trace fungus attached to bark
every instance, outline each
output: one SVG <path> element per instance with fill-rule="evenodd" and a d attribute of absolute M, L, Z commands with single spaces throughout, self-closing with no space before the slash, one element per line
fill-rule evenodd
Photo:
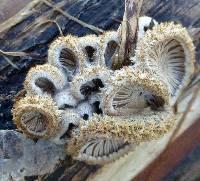
<path fill-rule="evenodd" d="M 102 101 L 103 109 L 106 114 L 115 116 L 119 115 L 123 116 L 144 111 L 144 110 L 149 109 L 153 103 L 154 108 L 156 103 L 159 109 L 160 106 L 164 106 L 165 103 L 168 104 L 170 94 L 164 81 L 158 79 L 153 76 L 153 72 L 149 71 L 143 72 L 139 68 L 134 68 L 128 67 L 130 68 L 125 68 L 115 72 L 114 76 L 109 80 L 110 85 L 109 89 L 103 92 L 104 97 Z M 155 102 L 159 99 L 155 97 L 160 97 L 160 104 Z"/>
<path fill-rule="evenodd" d="M 24 86 L 28 94 L 42 95 L 46 93 L 52 95 L 57 91 L 62 89 L 67 83 L 66 78 L 62 72 L 57 68 L 53 66 L 48 64 L 43 64 L 45 65 L 38 65 L 35 67 L 31 68 L 31 69 L 28 73 L 24 82 Z"/>
<path fill-rule="evenodd" d="M 80 37 L 79 40 L 78 44 L 79 48 L 79 50 L 83 52 L 85 56 L 85 60 L 84 64 L 87 66 L 89 66 L 93 64 L 98 64 L 100 59 L 99 55 L 100 53 L 99 41 L 99 37 L 98 37 L 94 35 L 88 35 L 84 37 Z"/>
<path fill-rule="evenodd" d="M 13 119 L 18 128 L 23 131 L 26 135 L 32 138 L 38 138 L 49 139 L 55 136 L 60 125 L 61 119 L 61 111 L 59 111 L 53 100 L 50 97 L 46 96 L 25 96 L 27 97 L 21 99 L 15 103 L 12 111 L 13 113 Z"/>
<path fill-rule="evenodd" d="M 13 109 L 13 117 L 18 128 L 31 138 L 45 138 L 59 144 L 66 143 L 67 151 L 75 158 L 93 164 L 103 164 L 118 158 L 139 143 L 152 140 L 160 137 L 170 130 L 176 118 L 170 106 L 174 103 L 184 87 L 186 86 L 193 71 L 194 53 L 194 47 L 190 38 L 186 31 L 182 26 L 171 23 L 166 23 L 154 26 L 156 22 L 150 18 L 146 17 L 139 20 L 139 28 L 138 41 L 134 57 L 128 57 L 136 62 L 134 65 L 126 64 L 119 57 L 127 57 L 123 55 L 116 58 L 118 56 L 117 52 L 124 52 L 123 42 L 121 45 L 121 51 L 116 51 L 119 47 L 119 32 L 107 32 L 102 35 L 98 36 L 91 35 L 79 38 L 72 36 L 60 37 L 51 44 L 48 54 L 48 64 L 36 66 L 30 70 L 26 78 L 24 85 L 28 93 L 26 97 L 16 102 Z M 119 65 L 113 65 L 119 62 Z"/>
<path fill-rule="evenodd" d="M 65 37 L 60 37 L 53 42 L 50 46 L 48 53 L 48 63 L 52 65 L 56 66 L 64 70 L 67 74 L 68 75 L 72 75 L 77 72 L 79 67 L 84 60 L 84 56 L 83 52 L 79 50 L 79 48 L 77 44 L 77 40 L 78 41 L 76 37 L 69 35 Z"/>
<path fill-rule="evenodd" d="M 171 96 L 171 104 L 173 104 L 181 93 L 182 90 L 186 87 L 189 82 L 194 69 L 195 52 L 193 43 L 186 29 L 181 26 L 182 25 L 172 23 L 161 23 L 160 25 L 154 26 L 152 30 L 147 31 L 145 35 L 139 42 L 137 48 L 136 59 L 139 61 L 145 61 L 147 65 L 166 81 L 170 90 Z"/>
<path fill-rule="evenodd" d="M 116 53 L 115 52 L 118 46 L 119 41 L 118 38 L 118 33 L 113 31 L 109 32 L 104 33 L 106 34 L 101 35 L 100 45 L 101 49 L 101 61 L 102 65 L 104 65 L 111 69 L 112 69 L 113 63 L 113 56 L 118 56 L 114 54 Z"/>

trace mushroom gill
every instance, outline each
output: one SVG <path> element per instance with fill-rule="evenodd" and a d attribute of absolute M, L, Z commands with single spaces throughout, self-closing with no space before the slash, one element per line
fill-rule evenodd
<path fill-rule="evenodd" d="M 94 113 L 88 120 L 81 120 L 78 129 L 72 131 L 72 138 L 68 143 L 67 148 L 69 153 L 73 155 L 76 159 L 84 161 L 94 164 L 103 164 L 113 160 L 127 152 L 131 145 L 136 145 L 141 142 L 148 141 L 160 137 L 169 131 L 172 127 L 175 120 L 175 116 L 169 105 L 169 100 L 170 94 L 166 82 L 155 76 L 153 71 L 149 69 L 145 71 L 141 70 L 141 67 L 125 67 L 120 70 L 114 72 L 114 75 L 110 76 L 107 82 L 108 87 L 102 90 L 100 97 L 94 99 L 93 101 L 98 100 L 102 111 L 101 114 Z"/>
<path fill-rule="evenodd" d="M 82 51 L 80 51 L 78 45 L 77 46 L 77 41 L 78 41 L 76 37 L 69 35 L 65 37 L 60 37 L 53 42 L 50 46 L 48 53 L 48 63 L 52 65 L 56 66 L 63 69 L 68 74 L 66 75 L 70 75 L 70 76 L 79 71 L 78 68 L 80 68 L 83 63 L 84 59 L 84 55 Z"/>
<path fill-rule="evenodd" d="M 86 35 L 88 36 L 80 37 L 78 41 L 79 50 L 83 52 L 85 57 L 85 62 L 83 63 L 87 66 L 93 65 L 95 64 L 99 64 L 99 56 L 100 52 L 99 41 L 99 37 L 98 37 L 94 35 Z"/>
<path fill-rule="evenodd" d="M 114 160 L 120 157 L 126 153 L 132 148 L 132 145 L 131 145 L 122 139 L 116 139 L 96 138 L 92 138 L 86 142 L 82 147 L 77 157 L 76 157 L 78 160 L 85 161 L 90 164 L 104 164 Z"/>
<path fill-rule="evenodd" d="M 187 30 L 180 25 L 172 23 L 162 23 L 159 25 L 155 26 L 152 30 L 148 30 L 143 38 L 141 38 L 137 46 L 136 57 L 137 61 L 145 61 L 147 65 L 166 81 L 170 90 L 171 94 L 171 104 L 173 104 L 181 93 L 182 90 L 186 87 L 189 82 L 194 69 L 194 65 L 195 55 L 193 42 L 188 33 Z"/>
<path fill-rule="evenodd" d="M 61 90 L 67 83 L 66 79 L 64 75 L 58 68 L 48 64 L 43 64 L 45 65 L 38 65 L 35 67 L 31 68 L 27 75 L 25 80 L 24 83 L 24 87 L 28 94 L 42 95 L 46 93 L 50 95 L 53 95 L 57 90 Z"/>
<path fill-rule="evenodd" d="M 13 115 L 13 119 L 18 128 L 19 129 L 23 132 L 29 137 L 34 139 L 35 138 L 49 139 L 55 136 L 60 125 L 61 119 L 61 111 L 59 111 L 53 100 L 50 97 L 46 96 L 25 96 L 27 97 L 21 99 L 14 104 L 12 111 Z"/>
<path fill-rule="evenodd" d="M 102 88 L 106 85 L 106 81 L 110 75 L 111 73 L 112 72 L 105 67 L 96 65 L 97 66 L 91 66 L 87 68 L 84 69 L 84 73 L 76 75 L 73 79 L 71 86 L 71 91 L 73 96 L 78 100 L 82 100 L 88 97 L 88 96 L 98 92 Z"/>
<path fill-rule="evenodd" d="M 103 94 L 102 105 L 104 113 L 108 115 L 117 116 L 123 116 L 130 115 L 136 113 L 140 113 L 146 110 L 152 111 L 151 108 L 156 109 L 156 105 L 158 109 L 164 106 L 164 104 L 168 104 L 169 98 L 169 92 L 165 83 L 157 78 L 153 76 L 153 72 L 149 71 L 144 72 L 137 68 L 127 67 L 115 72 L 113 76 L 109 81 L 110 85 L 109 89 L 104 91 Z"/>
<path fill-rule="evenodd" d="M 101 52 L 101 64 L 99 65 L 103 65 L 111 69 L 112 69 L 113 63 L 113 56 L 117 56 L 115 54 L 115 52 L 119 46 L 118 44 L 119 44 L 118 36 L 118 32 L 112 31 L 108 32 L 107 32 L 102 35 L 101 36 L 100 42 Z"/>

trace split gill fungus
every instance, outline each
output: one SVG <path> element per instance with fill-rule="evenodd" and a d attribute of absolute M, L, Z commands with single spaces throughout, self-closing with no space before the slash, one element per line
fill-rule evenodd
<path fill-rule="evenodd" d="M 172 106 L 176 101 L 181 92 L 187 85 L 193 72 L 195 55 L 193 43 L 186 29 L 180 25 L 172 22 L 162 23 L 158 24 L 156 21 L 149 17 L 141 17 L 138 22 L 137 41 L 135 53 L 129 55 L 132 61 L 129 65 L 118 68 L 113 68 L 113 56 L 118 56 L 118 51 L 121 46 L 121 41 L 119 31 L 112 31 L 106 32 L 100 35 L 88 35 L 84 37 L 77 37 L 70 35 L 59 37 L 51 44 L 48 53 L 48 62 L 43 65 L 38 65 L 30 69 L 26 77 L 24 84 L 27 94 L 15 103 L 13 109 L 13 118 L 17 128 L 30 138 L 35 139 L 47 139 L 59 144 L 66 144 L 67 152 L 76 159 L 92 164 L 103 164 L 118 158 L 142 142 L 147 141 L 161 137 L 171 129 L 176 119 L 176 115 L 172 112 Z"/>

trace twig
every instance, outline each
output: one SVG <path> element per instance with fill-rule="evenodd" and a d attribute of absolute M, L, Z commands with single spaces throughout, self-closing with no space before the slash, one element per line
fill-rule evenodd
<path fill-rule="evenodd" d="M 12 56 L 16 57 L 18 56 L 21 57 L 29 55 L 28 54 L 24 52 L 6 52 L 2 50 L 0 50 L 0 54 L 3 55 L 8 56 Z"/>
<path fill-rule="evenodd" d="M 56 20 L 48 20 L 47 22 L 55 23 L 59 31 L 59 33 L 62 37 L 63 35 L 63 34 L 62 30 L 60 26 Z"/>
<path fill-rule="evenodd" d="M 117 19 L 115 18 L 111 18 L 112 20 L 120 24 L 121 24 L 122 20 Z"/>
<path fill-rule="evenodd" d="M 41 57 L 39 57 L 39 54 L 33 53 L 17 52 L 6 52 L 2 50 L 0 50 L 0 55 L 4 56 L 7 57 L 5 56 L 19 57 L 29 57 L 39 60 L 41 60 Z"/>
<path fill-rule="evenodd" d="M 118 69 L 122 67 L 124 65 L 129 65 L 130 63 L 131 62 L 129 57 L 131 56 L 134 51 L 136 46 L 137 36 L 136 36 L 138 29 L 138 20 L 143 0 L 125 0 L 125 9 L 122 22 L 120 27 L 119 30 L 119 39 L 120 37 L 119 43 L 120 41 L 119 46 L 116 50 L 112 58 L 112 66 L 114 69 Z"/>
<path fill-rule="evenodd" d="M 60 12 L 64 16 L 69 19 L 83 26 L 84 27 L 86 27 L 93 31 L 97 33 L 102 33 L 105 31 L 92 25 L 90 25 L 78 19 L 73 16 L 72 16 L 68 13 L 59 8 L 55 5 L 54 5 L 48 1 L 46 0 L 42 0 L 40 1 L 46 4 L 46 5 L 52 8 L 56 11 Z"/>
<path fill-rule="evenodd" d="M 15 68 L 19 70 L 20 70 L 18 66 L 13 63 L 9 58 L 4 55 L 2 55 L 9 64 Z"/>

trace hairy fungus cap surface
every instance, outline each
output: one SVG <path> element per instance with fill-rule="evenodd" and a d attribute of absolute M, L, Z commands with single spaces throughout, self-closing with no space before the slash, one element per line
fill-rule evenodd
<path fill-rule="evenodd" d="M 146 17 L 139 22 L 139 31 L 142 29 L 141 35 L 138 42 L 134 57 L 128 57 L 133 61 L 131 65 L 121 67 L 117 70 L 114 70 L 113 63 L 120 44 L 119 32 L 111 31 L 98 36 L 90 35 L 80 38 L 69 35 L 65 37 L 60 37 L 51 44 L 48 53 L 48 63 L 34 67 L 29 72 L 24 83 L 25 88 L 28 93 L 26 97 L 16 102 L 13 109 L 13 116 L 18 128 L 22 130 L 25 134 L 33 138 L 45 138 L 50 140 L 59 144 L 66 144 L 67 152 L 77 159 L 92 164 L 103 164 L 116 159 L 126 153 L 136 145 L 142 142 L 147 141 L 161 137 L 171 129 L 176 118 L 171 106 L 176 100 L 185 86 L 186 86 L 193 71 L 194 55 L 194 47 L 192 41 L 185 28 L 180 25 L 176 25 L 173 23 L 165 23 L 155 26 L 156 22 L 150 18 Z"/>
<path fill-rule="evenodd" d="M 79 51 L 78 46 L 78 41 L 77 37 L 69 35 L 65 37 L 60 37 L 57 39 L 50 45 L 48 53 L 48 63 L 55 66 L 60 68 L 66 72 L 69 75 L 73 74 L 79 70 L 76 69 L 80 68 L 81 64 L 83 64 L 83 62 L 85 57 L 82 51 Z"/>
<path fill-rule="evenodd" d="M 189 82 L 194 70 L 195 53 L 195 49 L 193 43 L 193 42 L 185 28 L 178 24 L 174 24 L 172 21 L 168 23 L 162 23 L 156 26 L 151 30 L 147 31 L 145 35 L 138 43 L 136 51 L 136 58 L 140 61 L 145 61 L 148 66 L 162 77 L 167 83 L 171 92 L 171 104 L 173 104 L 181 93 L 181 90 L 183 90 Z"/>
<path fill-rule="evenodd" d="M 144 110 L 149 107 L 149 103 L 154 101 L 155 105 L 159 97 L 161 104 L 168 104 L 169 100 L 170 93 L 164 81 L 161 80 L 154 76 L 153 72 L 149 70 L 143 72 L 138 68 L 126 67 L 118 71 L 116 71 L 114 75 L 109 80 L 109 88 L 103 92 L 103 98 L 102 103 L 104 112 L 109 115 L 126 115 Z M 161 105 L 157 102 L 158 107 Z"/>
<path fill-rule="evenodd" d="M 57 91 L 62 89 L 67 83 L 66 78 L 64 75 L 58 68 L 48 64 L 43 64 L 45 65 L 38 65 L 30 69 L 30 70 L 28 73 L 24 82 L 24 87 L 28 94 L 41 95 L 41 96 L 45 94 L 53 94 Z"/>
<path fill-rule="evenodd" d="M 84 55 L 85 58 L 84 63 L 85 66 L 88 67 L 91 65 L 97 64 L 101 64 L 100 63 L 99 61 L 101 60 L 100 57 L 100 50 L 101 52 L 99 45 L 99 41 L 100 41 L 99 37 L 98 37 L 94 35 L 86 35 L 88 36 L 80 37 L 78 43 L 79 51 L 82 51 Z M 84 71 L 83 69 L 82 71 Z"/>
<path fill-rule="evenodd" d="M 27 97 L 21 99 L 17 102 L 14 104 L 12 112 L 13 112 L 13 119 L 18 128 L 28 136 L 31 138 L 39 138 L 48 139 L 54 136 L 59 128 L 59 125 L 61 121 L 61 111 L 59 111 L 53 100 L 50 97 L 46 96 L 25 96 Z"/>

